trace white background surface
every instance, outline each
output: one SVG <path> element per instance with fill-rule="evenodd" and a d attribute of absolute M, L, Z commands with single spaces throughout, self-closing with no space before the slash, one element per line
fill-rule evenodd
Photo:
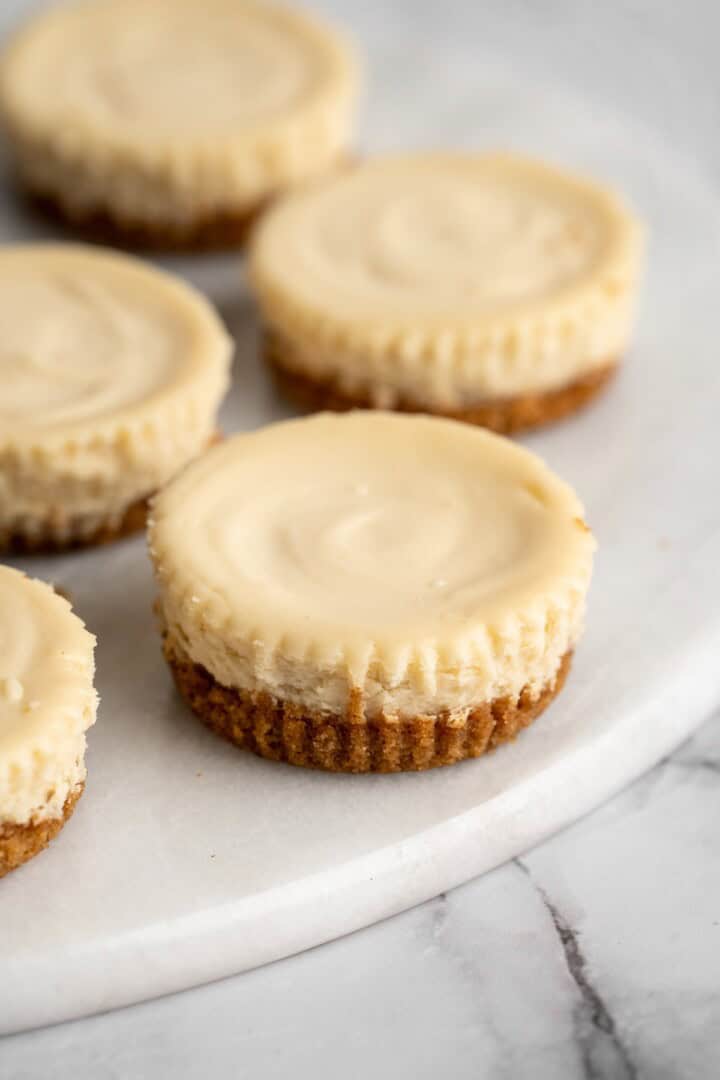
<path fill-rule="evenodd" d="M 711 723 L 692 744 L 613 803 L 525 858 L 422 908 L 303 956 L 175 998 L 0 1043 L 0 1076 L 269 1076 L 298 1075 L 491 1076 L 716 1076 L 720 1070 L 718 983 L 720 979 L 720 874 L 716 831 L 720 746 Z M 717 287 L 718 252 L 717 19 L 713 5 L 687 5 L 681 18 L 670 4 L 506 4 L 336 3 L 317 5 L 352 26 L 372 58 L 364 146 L 513 143 L 594 168 L 623 184 L 653 225 L 653 265 L 637 354 L 617 388 L 587 416 L 531 441 L 582 490 L 605 551 L 593 594 L 591 625 L 565 708 L 586 709 L 590 686 L 593 722 L 612 721 L 615 702 L 647 704 L 647 682 L 675 689 L 675 697 L 656 696 L 652 724 L 681 724 L 702 707 L 717 675 L 717 651 L 711 648 L 717 610 L 716 458 L 712 439 L 717 383 L 709 298 Z M 151 716 L 162 723 L 168 753 L 201 744 L 212 760 L 212 785 L 238 774 L 237 762 L 188 721 L 180 727 L 166 688 L 129 731 L 116 729 L 92 741 L 93 798 L 56 850 L 70 884 L 88 834 L 100 840 L 113 793 L 103 785 L 105 755 L 121 753 Z M 143 637 L 129 641 L 123 626 L 143 592 L 136 544 L 119 550 L 111 591 L 113 615 L 102 628 L 107 680 L 131 651 L 144 657 L 127 692 L 136 707 L 157 663 L 149 617 L 139 623 Z M 251 313 L 236 299 L 234 260 L 218 260 L 201 269 L 201 281 L 221 305 L 238 337 L 245 391 L 232 405 L 233 426 L 253 426 L 257 407 L 268 408 L 269 390 L 253 369 Z M 400 785 L 392 788 L 394 825 L 412 832 L 420 816 L 436 811 L 434 778 L 410 806 Z M 112 877 L 102 882 L 110 903 L 122 889 L 128 914 L 148 897 L 132 897 L 138 854 L 129 844 Z M 169 803 L 150 762 L 141 780 L 148 797 L 142 812 L 160 829 L 185 809 Z M 63 560 L 60 572 L 83 609 L 83 583 L 90 561 Z M 282 811 L 267 799 L 266 764 L 241 766 L 259 785 L 252 798 L 266 816 Z M 23 923 L 41 923 L 49 899 L 37 887 L 34 904 L 23 888 Z M 462 771 L 440 801 L 467 796 L 476 764 Z M 168 870 L 157 842 L 157 900 L 164 905 Z M 650 582 L 661 583 L 656 607 L 636 610 Z M 532 731 L 516 747 L 528 764 L 540 737 Z M 642 505 L 629 530 L 624 501 L 630 490 Z M 633 439 L 641 404 L 647 438 L 641 455 Z M 61 897 L 70 926 L 78 899 L 72 887 Z M 678 635 L 676 663 L 665 653 L 672 630 Z M 502 778 L 501 756 L 495 755 L 491 776 Z M 541 817 L 543 808 L 530 801 L 524 813 Z M 75 971 L 83 957 L 70 953 L 66 963 Z M 10 940 L 12 910 L 0 924 Z M 13 996 L 26 993 L 20 969 Z M 618 621 L 618 584 L 626 605 Z M 118 974 L 109 962 L 107 986 Z M 573 776 L 561 780 L 572 794 Z"/>

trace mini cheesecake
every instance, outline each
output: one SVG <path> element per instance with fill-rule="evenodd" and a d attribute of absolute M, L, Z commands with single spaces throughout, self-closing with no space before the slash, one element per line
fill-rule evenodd
<path fill-rule="evenodd" d="M 243 240 L 250 220 L 275 195 L 331 168 L 344 158 L 351 136 L 357 78 L 353 52 L 337 34 L 313 18 L 282 6 L 251 0 L 77 0 L 38 14 L 9 44 L 0 65 L 0 110 L 22 186 L 70 221 L 106 239 L 133 245 L 197 247 L 234 245 Z"/>
<path fill-rule="evenodd" d="M 595 545 L 576 495 L 532 454 L 501 437 L 451 420 L 357 411 L 344 416 L 328 414 L 278 424 L 228 440 L 188 468 L 155 501 L 148 535 L 159 588 L 158 606 L 166 656 L 182 694 L 204 723 L 240 746 L 274 760 L 335 771 L 384 772 L 425 769 L 478 756 L 508 740 L 539 715 L 561 688 L 580 634 Z"/>
<path fill-rule="evenodd" d="M 250 277 L 263 315 L 266 359 L 284 389 L 309 407 L 339 409 L 370 407 L 437 414 L 472 422 L 506 433 L 552 421 L 584 405 L 607 383 L 630 344 L 640 267 L 640 228 L 616 195 L 593 183 L 535 161 L 508 154 L 436 153 L 374 159 L 280 203 L 261 220 L 251 244 Z"/>
<path fill-rule="evenodd" d="M 67 602 L 48 585 L 5 566 L 0 566 L 0 878 L 44 849 L 72 813 L 84 787 L 86 731 L 96 720 L 97 697 L 93 685 L 95 640 Z"/>
<path fill-rule="evenodd" d="M 128 257 L 71 245 L 8 246 L 0 251 L 0 385 L 0 550 L 24 551 L 61 548 L 104 541 L 144 526 L 146 499 L 207 446 L 215 431 L 217 409 L 228 385 L 231 344 L 218 316 L 201 295 L 179 280 Z"/>

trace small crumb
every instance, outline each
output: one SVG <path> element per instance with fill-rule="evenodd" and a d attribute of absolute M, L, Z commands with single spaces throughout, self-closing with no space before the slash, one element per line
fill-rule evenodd
<path fill-rule="evenodd" d="M 437 589 L 446 587 L 448 583 L 446 579 L 442 578 L 437 578 L 432 580 L 430 584 L 432 588 L 437 588 Z"/>
<path fill-rule="evenodd" d="M 196 772 L 196 778 L 200 778 L 203 776 L 203 772 L 201 771 Z"/>
<path fill-rule="evenodd" d="M 200 603 L 199 597 L 192 595 L 191 598 L 191 603 L 196 604 Z"/>
<path fill-rule="evenodd" d="M 213 853 L 211 853 L 210 856 L 211 859 L 213 859 L 217 856 Z"/>

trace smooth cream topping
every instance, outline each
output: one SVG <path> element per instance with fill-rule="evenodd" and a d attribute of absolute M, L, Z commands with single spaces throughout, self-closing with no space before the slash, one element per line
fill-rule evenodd
<path fill-rule="evenodd" d="M 230 645 L 250 640 L 259 652 L 279 648 L 285 657 L 314 655 L 319 665 L 344 655 L 355 675 L 362 679 L 372 658 L 395 663 L 405 647 L 461 651 L 477 635 L 502 633 L 505 623 L 542 608 L 548 597 L 569 588 L 584 595 L 594 543 L 582 520 L 582 509 L 575 495 L 531 454 L 503 438 L 449 421 L 373 413 L 318 417 L 278 425 L 230 440 L 185 471 L 157 500 L 151 540 L 163 587 L 176 595 L 170 605 L 183 622 L 220 626 Z"/>
<path fill-rule="evenodd" d="M 69 433 L 80 427 L 127 420 L 159 401 L 185 391 L 200 377 L 224 382 L 229 346 L 221 324 L 203 298 L 179 282 L 130 258 L 72 246 L 24 246 L 0 251 L 0 322 L 4 328 L 0 342 L 0 444 L 55 433 Z"/>
<path fill-rule="evenodd" d="M 118 140 L 193 138 L 201 141 L 250 133 L 259 126 L 281 122 L 298 109 L 311 105 L 348 74 L 348 58 L 335 36 L 308 18 L 286 9 L 246 0 L 86 0 L 40 16 L 19 36 L 5 64 L 5 87 L 10 105 L 30 115 L 42 115 L 44 122 L 62 122 L 112 134 Z"/>
<path fill-rule="evenodd" d="M 17 571 L 0 565 L 0 820 L 24 822 L 31 816 L 56 816 L 72 788 L 84 778 L 84 732 L 95 719 L 96 697 L 93 686 L 95 640 L 65 600 L 44 583 L 27 578 Z"/>
<path fill-rule="evenodd" d="M 540 164 L 508 155 L 465 155 L 435 154 L 376 160 L 291 198 L 268 215 L 256 235 L 252 261 L 255 280 L 273 318 L 273 302 L 286 298 L 289 305 L 317 313 L 318 319 L 379 323 L 385 331 L 412 321 L 417 328 L 438 325 L 486 325 L 489 321 L 531 313 L 568 296 L 614 264 L 619 274 L 634 250 L 635 237 L 629 218 L 612 194 Z"/>

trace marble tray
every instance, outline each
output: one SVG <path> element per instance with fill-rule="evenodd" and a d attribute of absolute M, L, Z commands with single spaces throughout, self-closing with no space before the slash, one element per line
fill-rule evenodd
<path fill-rule="evenodd" d="M 88 788 L 72 822 L 47 853 L 0 883 L 0 1034 L 88 1014 L 208 981 L 305 949 L 408 907 L 516 855 L 600 802 L 667 753 L 693 729 L 720 694 L 720 506 L 718 492 L 720 369 L 715 332 L 720 246 L 720 191 L 700 162 L 676 159 L 653 133 L 550 86 L 521 81 L 506 67 L 459 62 L 385 80 L 384 100 L 366 131 L 366 146 L 415 145 L 517 146 L 596 173 L 623 188 L 650 226 L 650 267 L 636 347 L 616 385 L 588 413 L 527 441 L 581 491 L 600 544 L 587 631 L 562 698 L 517 743 L 477 762 L 423 775 L 340 777 L 309 773 L 247 757 L 206 732 L 179 703 L 162 660 L 151 613 L 153 589 L 141 538 L 104 550 L 17 564 L 68 589 L 75 606 L 98 636 L 99 721 L 90 738 Z M 237 257 L 165 261 L 209 292 L 238 340 L 234 386 L 222 418 L 227 431 L 254 427 L 286 414 L 256 362 L 254 318 Z M 8 196 L 0 221 L 2 240 L 48 235 L 46 227 L 11 208 Z"/>

